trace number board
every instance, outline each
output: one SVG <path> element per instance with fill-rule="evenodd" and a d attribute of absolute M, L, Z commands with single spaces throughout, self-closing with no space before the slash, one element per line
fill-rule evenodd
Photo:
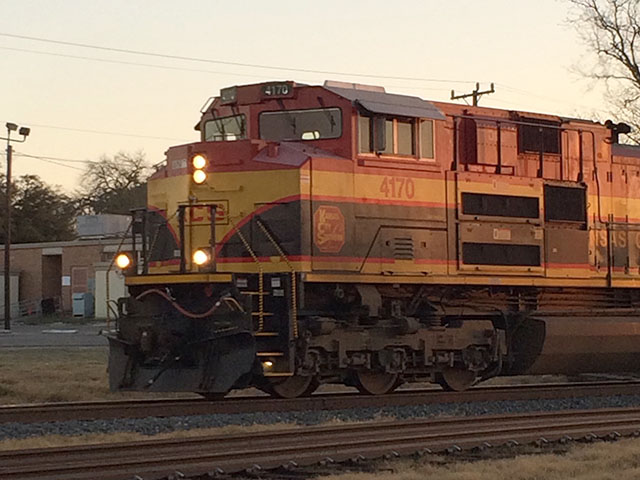
<path fill-rule="evenodd" d="M 278 82 L 266 84 L 262 86 L 262 94 L 263 98 L 285 98 L 292 97 L 294 92 L 293 82 Z"/>

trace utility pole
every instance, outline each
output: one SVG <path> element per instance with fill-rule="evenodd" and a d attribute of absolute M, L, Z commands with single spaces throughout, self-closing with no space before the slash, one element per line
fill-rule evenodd
<path fill-rule="evenodd" d="M 18 130 L 18 125 L 14 123 L 6 122 L 7 133 L 7 137 L 0 137 L 0 139 L 7 141 L 6 154 L 7 160 L 5 212 L 6 217 L 5 228 L 4 263 L 4 330 L 11 330 L 11 306 L 10 283 L 10 257 L 11 235 L 11 178 L 12 156 L 13 148 L 10 142 L 15 142 L 22 143 L 30 133 L 30 128 L 22 126 Z M 21 140 L 15 139 L 11 139 L 11 133 L 17 131 L 22 136 Z"/>
<path fill-rule="evenodd" d="M 456 95 L 455 94 L 454 90 L 451 90 L 451 100 L 464 99 L 469 97 L 473 98 L 472 106 L 478 106 L 479 99 L 482 95 L 494 93 L 495 91 L 494 87 L 494 83 L 490 84 L 490 90 L 480 91 L 479 88 L 480 88 L 479 83 L 476 83 L 476 89 L 470 93 L 466 94 Z"/>

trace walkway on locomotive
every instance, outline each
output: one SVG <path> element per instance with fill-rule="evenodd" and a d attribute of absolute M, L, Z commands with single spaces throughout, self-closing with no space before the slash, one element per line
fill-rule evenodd
<path fill-rule="evenodd" d="M 303 272 L 307 281 L 394 283 L 421 283 L 604 286 L 638 287 L 640 276 L 640 237 L 637 226 L 640 219 L 640 154 L 637 149 L 617 144 L 617 136 L 623 125 L 608 125 L 554 116 L 423 101 L 419 98 L 385 93 L 383 89 L 332 84 L 305 86 L 286 82 L 227 88 L 204 110 L 199 126 L 203 142 L 169 148 L 166 165 L 149 182 L 149 208 L 169 220 L 169 231 L 155 237 L 147 272 L 151 274 L 176 272 L 208 274 L 207 281 L 230 281 L 222 272 Z M 199 267 L 192 262 L 190 252 L 211 248 L 211 235 L 215 235 L 215 251 L 209 263 Z M 206 157 L 206 179 L 200 184 L 194 183 L 191 159 L 197 154 Z M 183 229 L 179 225 L 178 205 L 187 209 Z M 150 277 L 127 280 L 131 283 L 155 283 Z M 211 205 L 215 205 L 213 229 L 211 223 Z"/>

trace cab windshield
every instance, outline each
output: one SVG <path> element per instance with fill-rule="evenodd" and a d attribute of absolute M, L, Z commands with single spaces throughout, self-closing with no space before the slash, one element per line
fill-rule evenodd
<path fill-rule="evenodd" d="M 322 108 L 324 109 L 290 110 L 271 112 L 262 112 L 259 117 L 260 139 L 272 141 L 333 139 L 342 136 L 342 123 L 341 110 L 337 108 Z"/>
<path fill-rule="evenodd" d="M 204 131 L 204 141 L 232 141 L 246 138 L 246 127 L 245 114 L 216 118 L 205 122 Z"/>

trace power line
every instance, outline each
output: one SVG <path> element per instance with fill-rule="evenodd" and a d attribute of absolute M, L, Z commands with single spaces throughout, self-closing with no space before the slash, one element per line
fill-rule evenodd
<path fill-rule="evenodd" d="M 558 103 L 562 103 L 574 107 L 586 108 L 590 109 L 601 110 L 603 107 L 597 107 L 586 105 L 584 105 L 562 99 L 538 94 L 538 93 L 528 91 L 523 89 L 512 87 L 508 85 L 500 83 L 495 83 L 500 87 L 510 91 L 516 94 L 529 97 L 534 97 L 539 99 L 553 102 Z"/>
<path fill-rule="evenodd" d="M 224 65 L 239 67 L 255 68 L 271 70 L 310 73 L 330 75 L 338 75 L 350 77 L 359 77 L 402 80 L 441 83 L 457 83 L 466 84 L 470 82 L 464 80 L 442 79 L 414 77 L 395 76 L 362 73 L 354 72 L 345 72 L 297 68 L 227 61 L 220 60 L 169 54 L 104 46 L 77 42 L 63 41 L 59 40 L 0 32 L 0 36 L 19 39 L 76 47 L 105 51 L 177 60 Z"/>
<path fill-rule="evenodd" d="M 38 157 L 34 157 L 46 163 L 48 163 L 68 168 L 83 172 L 85 171 L 84 169 L 70 165 L 65 164 L 63 163 L 50 160 L 47 160 L 43 158 Z"/>
<path fill-rule="evenodd" d="M 31 158 L 43 159 L 56 161 L 72 163 L 95 164 L 99 164 L 100 162 L 88 160 L 83 160 L 63 158 L 58 157 L 44 156 L 38 156 L 20 152 L 15 155 Z"/>
<path fill-rule="evenodd" d="M 215 71 L 182 67 L 134 62 L 118 60 L 106 59 L 98 57 L 93 57 L 65 54 L 27 49 L 0 46 L 0 50 L 4 50 L 50 56 L 90 61 L 113 64 L 118 64 L 139 67 L 144 67 L 175 71 L 180 71 L 218 75 L 222 75 L 264 79 L 265 75 L 254 74 L 234 72 Z M 436 88 L 432 87 L 401 85 L 393 85 L 385 84 L 385 88 L 392 88 L 425 91 L 439 91 L 444 92 L 449 90 L 445 87 Z M 298 81 L 312 83 L 314 80 L 299 78 Z"/>
<path fill-rule="evenodd" d="M 214 71 L 198 69 L 194 69 L 183 67 L 176 67 L 165 65 L 149 64 L 119 60 L 105 59 L 101 58 L 66 54 L 59 53 L 17 48 L 0 46 L 0 49 L 5 50 L 44 55 L 84 60 L 94 61 L 106 63 L 127 65 L 141 67 L 146 67 L 170 70 L 183 71 L 223 75 L 242 76 L 257 78 L 264 78 L 264 75 L 251 74 L 231 72 Z"/>
<path fill-rule="evenodd" d="M 137 67 L 144 67 L 176 71 L 180 71 L 218 75 L 224 75 L 264 79 L 265 75 L 234 72 L 215 71 L 165 65 L 131 62 L 120 60 L 106 59 L 98 57 L 83 56 L 66 54 L 28 49 L 0 46 L 1 50 L 13 51 L 24 53 L 28 53 L 73 59 L 125 65 Z M 391 85 L 385 84 L 385 88 L 393 88 L 414 90 L 435 91 L 448 91 L 447 87 L 436 88 L 419 86 L 397 85 Z M 314 81 L 302 78 L 297 81 L 312 82 Z"/>
<path fill-rule="evenodd" d="M 120 136 L 149 139 L 158 140 L 168 141 L 189 142 L 194 140 L 181 139 L 175 138 L 132 134 L 120 132 L 100 131 L 101 130 L 84 129 L 69 127 L 56 126 L 52 125 L 34 124 L 27 122 L 31 127 L 46 128 L 79 132 L 86 133 Z"/>
<path fill-rule="evenodd" d="M 36 159 L 48 163 L 76 170 L 84 172 L 86 170 L 83 168 L 77 167 L 63 163 L 60 161 L 52 160 L 51 157 L 42 157 L 34 155 L 25 154 L 16 152 L 16 155 Z"/>
<path fill-rule="evenodd" d="M 132 62 L 94 57 L 58 53 L 10 47 L 0 46 L 1 50 L 13 51 L 18 52 L 82 60 L 113 64 L 118 64 L 131 66 L 161 69 L 175 71 L 180 71 L 218 75 L 238 76 L 243 77 L 264 79 L 264 75 L 234 72 L 215 71 L 174 66 Z M 496 83 L 496 85 L 504 89 L 520 95 L 531 97 L 577 107 L 600 110 L 602 108 L 578 104 L 561 99 L 538 94 L 530 91 L 514 87 L 501 83 Z M 391 85 L 385 84 L 385 88 L 393 88 L 423 91 L 450 91 L 446 88 L 432 88 L 420 86 L 398 85 Z M 452 81 L 454 83 L 470 83 L 472 82 Z M 503 101 L 502 102 L 517 105 L 517 103 Z M 302 79 L 299 81 L 312 81 Z"/>

